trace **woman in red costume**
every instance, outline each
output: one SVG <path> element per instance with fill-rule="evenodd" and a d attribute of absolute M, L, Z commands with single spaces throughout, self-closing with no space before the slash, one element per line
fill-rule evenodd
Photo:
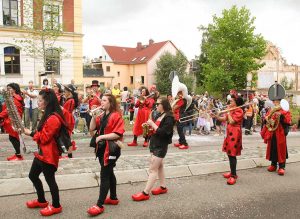
<path fill-rule="evenodd" d="M 6 108 L 5 103 L 2 108 L 3 108 L 3 110 L 0 114 L 0 121 L 3 125 L 4 130 L 9 134 L 9 139 L 11 143 L 12 143 L 15 150 L 15 155 L 8 157 L 7 158 L 8 161 L 19 161 L 23 160 L 23 157 L 20 152 L 20 141 L 18 132 L 14 131 L 14 130 L 11 125 Z M 24 103 L 22 95 L 20 89 L 19 85 L 15 83 L 11 83 L 7 85 L 7 87 L 11 95 L 13 96 L 14 103 L 21 118 L 22 118 L 22 115 Z"/>
<path fill-rule="evenodd" d="M 53 90 L 47 88 L 40 91 L 38 103 L 40 109 L 45 111 L 37 127 L 37 131 L 33 132 L 25 128 L 24 132 L 26 135 L 31 136 L 38 146 L 39 152 L 33 155 L 35 156 L 30 170 L 29 177 L 35 188 L 37 193 L 38 199 L 31 201 L 29 201 L 25 204 L 30 208 L 35 208 L 37 207 L 44 208 L 39 211 L 44 216 L 49 216 L 56 213 L 60 213 L 62 210 L 59 199 L 59 190 L 55 178 L 55 172 L 57 171 L 59 159 L 59 150 L 55 140 L 54 141 L 54 136 L 58 137 L 62 125 L 68 126 L 66 122 L 56 96 Z M 46 201 L 42 182 L 39 177 L 42 172 L 49 187 L 52 198 L 52 205 L 47 206 L 50 202 Z"/>
<path fill-rule="evenodd" d="M 236 173 L 237 160 L 236 157 L 241 155 L 242 145 L 242 133 L 240 127 L 243 121 L 243 117 L 244 113 L 242 108 L 238 108 L 237 109 L 230 111 L 228 115 L 225 117 L 218 117 L 212 114 L 212 117 L 216 118 L 220 121 L 228 121 L 227 130 L 227 135 L 225 139 L 224 140 L 222 151 L 226 152 L 228 156 L 230 165 L 231 172 L 229 173 L 225 173 L 222 175 L 226 178 L 230 178 L 227 180 L 227 184 L 231 185 L 235 184 L 236 180 L 238 176 Z M 244 104 L 242 97 L 235 94 L 234 93 L 231 97 L 230 102 L 232 108 L 234 108 L 240 106 Z"/>
<path fill-rule="evenodd" d="M 59 103 L 62 107 L 63 106 L 63 102 L 62 93 L 63 92 L 61 88 L 61 85 L 59 83 L 55 83 L 52 88 L 56 95 Z"/>
<path fill-rule="evenodd" d="M 128 143 L 128 146 L 137 146 L 137 137 L 143 134 L 143 129 L 142 124 L 147 122 L 149 118 L 150 112 L 151 114 L 151 109 L 154 101 L 152 97 L 148 98 L 147 97 L 149 96 L 149 92 L 147 88 L 143 88 L 142 91 L 142 95 L 144 99 L 144 101 L 140 102 L 140 100 L 137 101 L 135 107 L 135 108 L 139 108 L 134 125 L 133 133 L 134 137 L 134 139 L 132 143 Z M 148 142 L 148 136 L 144 136 L 145 140 L 143 144 L 144 148 L 148 146 L 147 140 Z"/>
<path fill-rule="evenodd" d="M 65 86 L 64 95 L 66 99 L 66 100 L 62 108 L 63 110 L 63 114 L 69 126 L 69 132 L 71 138 L 72 132 L 73 130 L 75 125 L 75 121 L 73 116 L 73 112 L 78 106 L 78 96 L 76 92 L 75 93 L 75 89 L 72 84 L 67 85 L 69 86 Z M 76 150 L 73 147 L 75 146 L 75 142 L 72 142 L 73 146 L 69 147 L 68 154 L 69 155 L 63 158 L 72 158 L 72 153 L 73 149 Z"/>
<path fill-rule="evenodd" d="M 95 145 L 95 151 L 96 157 L 98 157 L 101 168 L 100 175 L 100 182 L 101 180 L 99 198 L 97 204 L 88 209 L 88 213 L 91 215 L 97 215 L 103 213 L 104 209 L 103 204 L 108 204 L 117 205 L 119 202 L 116 192 L 116 179 L 113 168 L 116 166 L 116 162 L 120 154 L 120 148 L 117 148 L 118 155 L 114 154 L 111 154 L 111 142 L 123 138 L 123 134 L 125 131 L 124 126 L 124 122 L 120 113 L 120 108 L 117 103 L 115 96 L 111 94 L 104 94 L 101 101 L 101 105 L 105 113 L 101 116 L 97 118 L 92 118 L 90 125 L 90 130 L 95 131 L 93 130 L 97 129 L 97 134 L 95 140 L 93 138 Z M 107 195 L 110 189 L 110 195 L 108 198 Z"/>
<path fill-rule="evenodd" d="M 265 124 L 262 131 L 261 135 L 267 145 L 266 159 L 271 160 L 271 165 L 268 169 L 269 173 L 270 172 L 276 171 L 277 167 L 277 163 L 279 163 L 279 167 L 278 174 L 283 176 L 285 172 L 285 163 L 288 156 L 287 148 L 286 139 L 289 129 L 289 125 L 293 124 L 291 120 L 292 120 L 290 111 L 285 111 L 281 109 L 273 113 L 272 118 L 269 118 L 269 114 L 271 110 L 269 110 L 265 117 L 265 122 L 268 123 L 270 119 L 275 119 L 276 123 L 279 122 L 278 128 L 273 131 L 269 131 Z M 275 107 L 280 105 L 280 99 L 274 99 L 273 102 Z"/>

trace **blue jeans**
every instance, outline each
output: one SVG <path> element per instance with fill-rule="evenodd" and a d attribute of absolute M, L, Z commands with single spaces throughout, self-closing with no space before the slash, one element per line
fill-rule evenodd
<path fill-rule="evenodd" d="M 191 136 L 192 128 L 192 122 L 187 122 L 186 124 L 185 122 L 184 129 L 183 127 L 184 131 L 185 135 L 186 133 L 186 128 L 188 123 L 189 125 L 189 133 Z"/>
<path fill-rule="evenodd" d="M 77 127 L 79 122 L 79 118 L 75 115 L 77 114 L 75 112 L 73 115 L 75 122 L 75 130 Z"/>
<path fill-rule="evenodd" d="M 127 102 L 121 102 L 121 104 L 123 108 L 123 115 L 128 115 L 127 106 Z"/>

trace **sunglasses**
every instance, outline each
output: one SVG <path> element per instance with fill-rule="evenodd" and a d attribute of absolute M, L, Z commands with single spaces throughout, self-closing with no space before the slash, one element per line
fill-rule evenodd
<path fill-rule="evenodd" d="M 156 103 L 156 106 L 160 106 L 158 105 L 162 103 Z"/>

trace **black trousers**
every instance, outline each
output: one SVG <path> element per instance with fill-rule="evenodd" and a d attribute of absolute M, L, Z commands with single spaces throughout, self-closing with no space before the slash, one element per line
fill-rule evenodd
<path fill-rule="evenodd" d="M 130 121 L 133 121 L 134 113 L 134 111 L 130 111 Z"/>
<path fill-rule="evenodd" d="M 231 173 L 231 177 L 235 178 L 236 174 L 237 161 L 236 156 L 232 156 L 228 155 L 230 165 Z"/>
<path fill-rule="evenodd" d="M 89 131 L 91 119 L 92 119 L 92 115 L 91 117 L 89 113 L 86 114 L 86 119 L 87 127 L 88 131 Z"/>
<path fill-rule="evenodd" d="M 43 173 L 46 181 L 50 189 L 50 192 L 52 196 L 52 203 L 53 207 L 58 208 L 60 207 L 59 196 L 59 191 L 55 178 L 56 167 L 54 165 L 46 163 L 42 161 L 37 158 L 34 158 L 32 165 L 30 170 L 29 177 L 33 184 L 37 192 L 38 197 L 38 201 L 41 203 L 45 203 L 46 201 L 43 186 L 41 181 L 39 177 L 42 171 Z"/>
<path fill-rule="evenodd" d="M 9 134 L 9 139 L 13 146 L 15 150 L 15 154 L 20 154 L 20 141 L 16 138 L 10 135 Z"/>
<path fill-rule="evenodd" d="M 113 198 L 117 198 L 116 189 L 116 185 L 117 183 L 115 175 L 113 169 L 115 166 L 115 162 L 114 164 L 110 164 L 106 166 L 103 165 L 101 161 L 99 161 L 101 166 L 100 179 L 101 183 L 100 185 L 100 189 L 99 198 L 97 204 L 98 206 L 102 206 L 103 205 L 106 198 L 109 190 L 110 190 L 110 197 Z"/>
<path fill-rule="evenodd" d="M 188 145 L 186 141 L 184 131 L 184 127 L 185 123 L 180 123 L 178 120 L 177 125 L 177 130 L 179 137 L 179 143 L 182 145 L 188 146 L 186 145 Z"/>
<path fill-rule="evenodd" d="M 245 133 L 250 133 L 251 128 L 252 126 L 253 120 L 253 116 L 249 117 L 251 116 L 247 116 L 247 119 L 245 125 Z"/>

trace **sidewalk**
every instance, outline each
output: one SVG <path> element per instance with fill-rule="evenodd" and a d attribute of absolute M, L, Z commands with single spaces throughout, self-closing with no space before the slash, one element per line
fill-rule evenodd
<path fill-rule="evenodd" d="M 183 152 L 179 153 L 169 153 L 164 160 L 165 170 L 167 178 L 181 177 L 229 171 L 228 159 L 225 153 L 219 150 L 214 150 L 210 151 Z M 99 176 L 100 166 L 98 161 L 93 158 L 75 158 L 60 160 L 56 177 L 60 190 L 94 187 L 100 185 Z M 0 196 L 17 195 L 19 194 L 34 193 L 34 189 L 32 184 L 28 177 L 32 161 L 27 160 L 20 162 L 14 162 L 0 161 Z M 149 155 L 126 155 L 119 158 L 115 169 L 115 173 L 117 178 L 118 184 L 146 181 L 148 177 L 148 172 L 150 157 Z M 243 148 L 242 155 L 238 157 L 238 161 L 237 170 L 266 166 L 270 166 L 270 162 L 265 159 L 265 154 L 266 148 L 261 147 L 259 148 Z M 296 162 L 300 162 L 300 151 L 293 150 L 289 150 L 289 158 L 286 163 Z M 49 189 L 43 177 L 41 177 L 44 185 L 45 191 Z M 175 147 L 170 144 L 169 147 Z"/>

